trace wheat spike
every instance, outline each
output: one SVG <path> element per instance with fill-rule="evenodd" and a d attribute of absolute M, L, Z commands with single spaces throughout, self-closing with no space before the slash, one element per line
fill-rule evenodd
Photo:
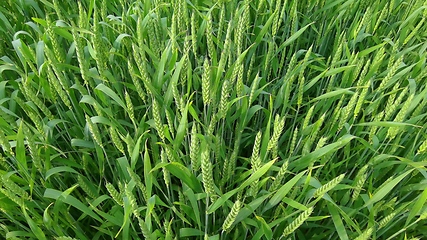
<path fill-rule="evenodd" d="M 17 197 L 11 190 L 0 187 L 0 192 L 12 201 L 16 203 L 18 206 L 23 207 L 25 203 L 22 198 Z"/>
<path fill-rule="evenodd" d="M 219 107 L 218 115 L 220 119 L 226 117 L 228 100 L 229 94 L 229 81 L 227 80 L 225 80 L 222 87 L 221 94 L 220 102 Z"/>
<path fill-rule="evenodd" d="M 414 99 L 414 94 L 411 94 L 405 102 L 395 118 L 394 118 L 393 122 L 402 122 L 406 119 L 405 118 L 409 111 L 409 108 L 412 102 L 413 97 Z M 387 137 L 390 139 L 394 139 L 399 132 L 401 132 L 402 128 L 400 127 L 390 127 L 387 133 Z"/>
<path fill-rule="evenodd" d="M 238 156 L 239 146 L 239 138 L 238 138 L 235 143 L 233 151 L 229 159 L 229 165 L 227 174 L 224 180 L 228 180 L 230 176 L 234 173 L 236 165 L 236 161 Z"/>
<path fill-rule="evenodd" d="M 394 210 L 393 212 L 389 214 L 382 219 L 381 220 L 378 224 L 378 228 L 380 229 L 385 227 L 397 214 L 396 210 L 395 212 Z"/>
<path fill-rule="evenodd" d="M 138 223 L 142 233 L 144 237 L 144 239 L 149 240 L 153 239 L 151 238 L 151 234 L 149 229 L 146 224 L 142 218 L 138 217 Z"/>
<path fill-rule="evenodd" d="M 49 16 L 49 14 L 47 14 L 46 17 L 46 22 L 48 26 L 47 25 L 46 31 L 48 35 L 52 45 L 53 50 L 55 54 L 56 58 L 60 63 L 64 63 L 65 61 L 65 57 L 61 47 L 60 46 L 57 36 L 54 32 L 53 29 L 53 24 L 50 19 Z M 34 72 L 37 73 L 37 72 L 38 71 Z"/>
<path fill-rule="evenodd" d="M 170 185 L 170 176 L 169 171 L 165 168 L 164 167 L 162 171 L 163 173 L 163 177 L 165 184 L 167 187 L 168 189 Z M 161 155 L 161 162 L 164 163 L 168 163 L 168 158 L 166 153 L 162 148 L 161 152 L 160 157 Z"/>
<path fill-rule="evenodd" d="M 87 14 L 81 2 L 82 1 L 77 1 L 78 5 L 78 14 L 79 12 L 78 24 L 79 28 L 83 29 L 87 29 L 88 27 L 88 22 L 86 18 Z"/>
<path fill-rule="evenodd" d="M 403 43 L 403 45 L 406 45 L 419 31 L 419 30 L 423 25 L 425 21 L 426 16 L 424 16 L 421 20 L 405 39 Z"/>
<path fill-rule="evenodd" d="M 278 115 L 276 115 L 274 123 L 273 134 L 268 144 L 268 145 L 267 149 L 270 150 L 277 146 L 278 142 L 279 139 L 282 133 L 285 122 L 285 117 L 281 117 Z"/>
<path fill-rule="evenodd" d="M 388 74 L 386 76 L 381 82 L 380 86 L 378 87 L 377 91 L 381 92 L 386 86 L 394 75 L 403 61 L 403 54 L 391 67 L 389 70 Z"/>
<path fill-rule="evenodd" d="M 71 103 L 68 97 L 68 95 L 64 90 L 60 84 L 58 79 L 55 76 L 51 68 L 49 66 L 48 69 L 48 80 L 51 85 L 55 90 L 59 96 L 60 98 L 69 109 L 72 109 Z"/>
<path fill-rule="evenodd" d="M 210 59 L 214 59 L 214 54 L 216 50 L 215 46 L 213 42 L 213 36 L 212 38 L 213 30 L 212 14 L 210 10 L 208 13 L 207 19 L 206 30 L 206 35 L 208 50 L 208 52 Z"/>
<path fill-rule="evenodd" d="M 88 196 L 93 199 L 97 197 L 98 195 L 98 194 L 94 192 L 90 186 L 89 186 L 81 175 L 79 175 L 77 179 L 78 179 L 78 184 L 80 187 L 87 195 Z"/>
<path fill-rule="evenodd" d="M 79 64 L 80 72 L 86 86 L 94 87 L 90 85 L 92 83 L 89 81 L 89 77 L 88 75 L 89 69 L 86 63 L 88 62 L 85 60 L 84 51 L 84 47 L 80 36 L 77 32 L 77 31 L 74 26 L 72 29 L 72 35 L 75 43 L 77 58 Z"/>
<path fill-rule="evenodd" d="M 112 198 L 115 202 L 121 206 L 123 206 L 123 200 L 121 195 L 115 188 L 112 184 L 107 182 L 106 184 L 106 188 Z"/>
<path fill-rule="evenodd" d="M 121 153 L 125 154 L 124 147 L 120 138 L 118 134 L 115 129 L 116 128 L 110 127 L 109 130 L 110 136 L 112 140 L 113 143 L 116 147 Z"/>
<path fill-rule="evenodd" d="M 261 168 L 262 163 L 259 154 L 255 155 L 253 155 L 251 159 L 251 164 L 253 173 L 257 171 L 260 167 Z M 251 195 L 255 197 L 258 192 L 258 180 L 256 180 L 251 183 L 251 187 L 249 193 L 249 195 Z"/>
<path fill-rule="evenodd" d="M 367 82 L 367 83 L 364 87 L 360 94 L 357 102 L 353 113 L 353 118 L 355 122 L 358 116 L 362 108 L 362 106 L 367 95 L 369 90 L 369 82 Z"/>
<path fill-rule="evenodd" d="M 192 49 L 195 59 L 197 59 L 197 55 L 198 43 L 197 38 L 198 16 L 197 18 L 196 13 L 193 9 L 191 16 L 191 33 L 192 45 Z"/>
<path fill-rule="evenodd" d="M 298 107 L 301 107 L 302 104 L 303 94 L 305 79 L 305 78 L 303 75 L 300 79 L 299 77 L 299 83 L 297 99 L 297 103 Z"/>
<path fill-rule="evenodd" d="M 241 201 L 239 200 L 237 200 L 233 205 L 222 226 L 223 231 L 227 231 L 231 230 L 231 227 L 235 220 L 239 212 L 242 205 Z"/>
<path fill-rule="evenodd" d="M 170 111 L 165 111 L 166 115 L 166 118 L 169 129 L 169 133 L 170 132 L 172 137 L 174 137 L 174 133 L 175 129 L 174 126 L 174 122 L 172 114 L 171 115 Z"/>
<path fill-rule="evenodd" d="M 387 2 L 383 9 L 382 9 L 380 14 L 377 20 L 373 30 L 372 32 L 375 33 L 378 28 L 379 27 L 381 23 L 384 19 L 385 18 L 388 11 L 388 7 L 389 3 Z"/>
<path fill-rule="evenodd" d="M 192 129 L 191 132 L 190 154 L 190 156 L 191 164 L 193 172 L 197 172 L 200 167 L 199 156 L 199 149 L 200 151 L 199 145 L 199 141 L 197 137 L 197 128 L 196 123 L 193 123 Z"/>
<path fill-rule="evenodd" d="M 107 65 L 105 59 L 106 59 L 104 45 L 102 38 L 102 30 L 99 23 L 99 16 L 98 9 L 93 10 L 93 30 L 94 34 L 92 36 L 93 49 L 96 57 L 95 60 L 97 64 L 99 74 L 102 75 L 103 72 L 107 69 Z"/>
<path fill-rule="evenodd" d="M 269 191 L 272 192 L 273 192 L 278 189 L 281 184 L 287 170 L 289 162 L 287 161 L 285 161 L 282 165 L 273 182 L 271 186 Z"/>
<path fill-rule="evenodd" d="M 311 106 L 306 115 L 303 122 L 302 129 L 306 129 L 310 122 L 311 118 L 312 117 L 315 105 Z"/>
<path fill-rule="evenodd" d="M 292 156 L 293 152 L 294 153 L 296 145 L 296 142 L 298 134 L 298 128 L 296 127 L 293 133 L 293 138 L 292 136 L 291 144 L 289 150 L 289 156 Z"/>
<path fill-rule="evenodd" d="M 427 152 L 427 139 L 423 141 L 421 145 L 420 145 L 418 149 L 417 154 L 422 154 Z"/>
<path fill-rule="evenodd" d="M 372 234 L 374 229 L 372 228 L 374 227 L 371 227 L 366 230 L 356 238 L 354 239 L 357 240 L 368 240 Z"/>
<path fill-rule="evenodd" d="M 281 5 L 282 1 L 281 0 L 277 0 L 275 6 L 275 10 L 273 14 L 274 16 L 272 26 L 272 36 L 276 36 L 276 35 L 278 31 L 281 20 L 281 16 L 284 16 L 280 14 L 282 13 Z"/>
<path fill-rule="evenodd" d="M 13 193 L 19 196 L 20 198 L 25 199 L 30 199 L 30 198 L 29 194 L 25 190 L 15 183 L 5 176 L 1 176 L 1 181 L 4 187 L 11 191 Z"/>
<path fill-rule="evenodd" d="M 90 132 L 96 144 L 97 144 L 101 147 L 103 146 L 102 144 L 102 140 L 101 135 L 96 124 L 92 122 L 91 118 L 87 115 L 85 115 L 87 124 Z"/>
<path fill-rule="evenodd" d="M 126 108 L 128 109 L 126 109 L 130 118 L 134 123 L 135 121 L 134 109 L 133 104 L 131 98 L 128 92 L 126 90 L 125 92 L 125 96 Z"/>
<path fill-rule="evenodd" d="M 38 150 L 35 141 L 35 136 L 32 134 L 30 129 L 24 124 L 23 125 L 23 130 L 28 144 L 28 148 L 30 153 L 31 159 L 32 157 L 32 162 L 36 169 L 41 173 L 43 173 L 43 165 L 39 154 L 37 150 Z"/>
<path fill-rule="evenodd" d="M 366 165 L 360 169 L 356 176 L 355 181 L 354 189 L 352 195 L 352 200 L 355 201 L 359 196 L 359 195 L 368 176 L 368 175 L 366 172 L 369 166 L 370 165 Z"/>
<path fill-rule="evenodd" d="M 202 175 L 202 180 L 205 190 L 207 194 L 211 195 L 215 193 L 214 188 L 214 182 L 212 173 L 213 167 L 210 158 L 208 149 L 206 149 L 202 151 L 201 161 Z"/>
<path fill-rule="evenodd" d="M 251 162 L 254 162 L 259 155 L 259 152 L 261 144 L 262 137 L 262 133 L 260 130 L 256 135 L 254 143 L 254 145 L 252 153 Z"/>
<path fill-rule="evenodd" d="M 129 203 L 131 207 L 132 213 L 133 213 L 135 217 L 139 218 L 140 217 L 140 213 L 138 209 L 138 206 L 137 201 L 134 195 L 133 194 L 132 190 L 126 183 L 124 187 L 125 193 L 125 195 L 128 199 Z"/>
<path fill-rule="evenodd" d="M 53 5 L 56 13 L 58 17 L 58 19 L 64 20 L 65 19 L 63 15 L 62 14 L 62 10 L 60 9 L 58 1 L 60 0 L 53 0 Z"/>
<path fill-rule="evenodd" d="M 127 167 L 127 171 L 129 174 L 131 178 L 135 183 L 138 188 L 139 188 L 142 194 L 145 201 L 149 200 L 148 199 L 147 191 L 143 183 L 142 182 L 140 177 L 129 167 Z"/>
<path fill-rule="evenodd" d="M 338 131 L 340 131 L 343 127 L 346 122 L 347 122 L 348 118 L 353 110 L 353 109 L 357 102 L 359 95 L 359 94 L 357 91 L 351 98 L 348 103 L 346 107 L 342 109 L 341 116 L 341 118 L 338 125 Z"/>
<path fill-rule="evenodd" d="M 156 99 L 153 98 L 152 103 L 152 113 L 154 120 L 156 129 L 158 134 L 162 141 L 166 140 L 165 139 L 163 127 L 163 125 L 160 114 L 160 108 L 158 103 Z"/>
<path fill-rule="evenodd" d="M 135 87 L 138 94 L 142 101 L 145 103 L 147 102 L 146 97 L 146 95 L 141 84 L 138 79 L 136 74 L 135 69 L 131 60 L 128 60 L 128 70 L 130 74 L 132 82 Z"/>
<path fill-rule="evenodd" d="M 240 63 L 238 66 L 237 80 L 236 85 L 236 93 L 238 97 L 242 96 L 243 94 L 244 84 L 243 80 L 244 68 L 243 63 Z"/>
<path fill-rule="evenodd" d="M 326 193 L 331 190 L 339 184 L 343 179 L 345 175 L 346 174 L 342 174 L 328 182 L 327 184 L 323 185 L 314 192 L 313 197 L 316 198 L 322 196 Z"/>
<path fill-rule="evenodd" d="M 391 100 L 393 100 L 394 96 L 393 95 L 389 97 L 392 98 L 388 102 L 385 109 L 385 115 L 384 119 L 386 120 L 390 120 L 391 117 L 399 104 L 401 104 L 402 101 L 406 94 L 409 90 L 408 87 L 405 87 L 400 93 L 398 98 L 393 102 Z"/>
<path fill-rule="evenodd" d="M 205 105 L 209 105 L 211 102 L 211 96 L 210 91 L 211 91 L 210 87 L 211 77 L 211 70 L 209 64 L 209 60 L 206 58 L 205 58 L 203 66 L 204 71 L 202 77 L 202 95 L 203 101 Z"/>
<path fill-rule="evenodd" d="M 33 103 L 41 110 L 43 114 L 49 118 L 49 120 L 51 120 L 55 119 L 54 115 L 52 113 L 48 108 L 42 101 L 40 97 L 34 92 L 33 88 L 30 84 L 30 80 L 29 82 L 27 78 L 27 82 L 26 82 L 23 87 L 26 94 Z"/>
<path fill-rule="evenodd" d="M 223 29 L 225 24 L 225 16 L 226 10 L 224 2 L 221 2 L 219 8 L 220 8 L 218 24 L 217 37 L 217 39 L 222 40 Z"/>
<path fill-rule="evenodd" d="M 228 24 L 226 36 L 223 49 L 221 53 L 221 57 L 219 62 L 218 65 L 218 71 L 223 71 L 225 66 L 226 66 L 229 54 L 230 54 L 231 37 L 233 22 L 231 18 Z M 223 74 L 221 73 L 223 72 L 218 72 L 219 75 Z"/>
<path fill-rule="evenodd" d="M 9 155 L 14 156 L 14 153 L 8 139 L 6 137 L 3 132 L 4 131 L 0 131 L 0 146 L 4 147 L 3 148 L 3 151 L 6 153 L 11 154 Z"/>
<path fill-rule="evenodd" d="M 313 207 L 310 207 L 305 211 L 300 214 L 294 221 L 285 228 L 283 232 L 282 237 L 285 237 L 291 234 L 297 229 L 306 221 L 313 211 Z"/>

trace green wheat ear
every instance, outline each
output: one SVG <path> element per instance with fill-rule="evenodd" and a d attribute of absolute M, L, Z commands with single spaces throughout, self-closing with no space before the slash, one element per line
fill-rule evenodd
<path fill-rule="evenodd" d="M 313 207 L 309 208 L 305 211 L 303 212 L 293 221 L 285 228 L 283 232 L 282 237 L 285 237 L 291 234 L 303 224 L 313 212 Z"/>
<path fill-rule="evenodd" d="M 234 222 L 239 212 L 242 205 L 241 201 L 239 200 L 237 200 L 233 205 L 222 226 L 223 231 L 227 231 L 231 230 L 232 225 Z"/>
<path fill-rule="evenodd" d="M 344 179 L 345 175 L 343 174 L 342 174 L 337 177 L 331 180 L 331 181 L 317 189 L 316 190 L 312 196 L 316 198 L 322 196 L 326 193 L 331 190 L 335 187 Z"/>
<path fill-rule="evenodd" d="M 370 239 L 370 237 L 372 234 L 374 230 L 374 229 L 375 228 L 371 227 L 367 229 L 361 234 L 356 238 L 354 239 L 357 240 L 366 240 Z"/>
<path fill-rule="evenodd" d="M 212 163 L 210 159 L 210 154 L 208 149 L 206 149 L 202 151 L 201 159 L 202 179 L 205 190 L 207 194 L 211 195 L 215 193 L 214 188 L 213 169 Z"/>

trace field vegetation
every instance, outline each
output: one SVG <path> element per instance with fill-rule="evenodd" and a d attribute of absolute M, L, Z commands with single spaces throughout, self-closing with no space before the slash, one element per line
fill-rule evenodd
<path fill-rule="evenodd" d="M 1 0 L 0 6 L 0 235 L 7 239 L 126 239 L 311 239 L 427 239 L 427 22 L 427 2 L 423 0 L 219 0 L 98 0 L 61 1 L 57 0 Z"/>

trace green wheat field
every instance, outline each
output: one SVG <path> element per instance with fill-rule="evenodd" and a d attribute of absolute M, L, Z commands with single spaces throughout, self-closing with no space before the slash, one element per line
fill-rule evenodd
<path fill-rule="evenodd" d="M 0 0 L 0 239 L 79 240 L 100 239 L 203 239 L 216 240 L 253 239 L 257 240 L 386 239 L 427 239 L 427 0 L 69 0 Z"/>

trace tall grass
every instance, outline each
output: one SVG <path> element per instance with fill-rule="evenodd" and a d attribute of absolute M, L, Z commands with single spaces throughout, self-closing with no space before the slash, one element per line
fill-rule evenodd
<path fill-rule="evenodd" d="M 426 105 L 427 101 L 426 31 L 427 4 L 424 0 L 392 1 L 343 0 L 199 1 L 144 1 L 104 0 L 54 1 L 38 0 L 19 1 L 3 0 L 0 6 L 0 235 L 8 239 L 329 239 L 427 239 Z"/>

